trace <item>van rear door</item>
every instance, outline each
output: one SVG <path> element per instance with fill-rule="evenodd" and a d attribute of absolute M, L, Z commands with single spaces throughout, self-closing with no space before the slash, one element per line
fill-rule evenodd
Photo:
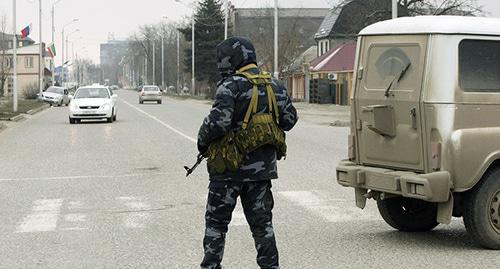
<path fill-rule="evenodd" d="M 356 117 L 356 126 L 359 149 L 359 159 L 362 164 L 409 170 L 424 170 L 422 130 L 420 119 L 420 102 L 427 41 L 427 36 L 415 35 L 396 35 L 392 36 L 363 36 L 360 54 L 360 62 L 355 93 Z"/>

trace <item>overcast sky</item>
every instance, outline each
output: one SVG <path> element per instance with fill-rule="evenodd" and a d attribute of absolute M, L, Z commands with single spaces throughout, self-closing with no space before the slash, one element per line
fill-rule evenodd
<path fill-rule="evenodd" d="M 76 17 L 80 20 L 66 28 L 66 35 L 77 29 L 81 30 L 70 35 L 70 41 L 75 40 L 74 47 L 79 57 L 86 57 L 98 62 L 99 54 L 99 44 L 106 41 L 109 33 L 113 33 L 116 39 L 125 39 L 137 29 L 139 25 L 157 23 L 166 15 L 170 21 L 179 21 L 191 13 L 190 8 L 173 0 L 61 0 L 55 7 L 55 23 L 56 31 L 55 40 L 58 56 L 55 63 L 60 65 L 61 33 L 61 27 Z M 18 31 L 31 22 L 33 26 L 31 37 L 35 40 L 39 40 L 38 31 L 39 27 L 38 18 L 38 0 L 17 0 L 17 27 Z M 42 0 L 42 22 L 43 34 L 42 38 L 46 43 L 51 43 L 51 13 L 52 3 L 57 0 Z M 279 0 L 280 7 L 329 7 L 334 0 Z M 500 17 L 500 0 L 477 0 L 484 7 L 484 11 L 488 12 L 488 16 Z M 231 1 L 237 8 L 246 7 L 272 6 L 274 1 L 270 0 L 233 0 Z M 0 16 L 6 16 L 8 21 L 8 32 L 12 32 L 12 0 L 0 0 Z M 189 4 L 192 0 L 182 0 Z M 71 53 L 71 42 L 69 48 Z"/>

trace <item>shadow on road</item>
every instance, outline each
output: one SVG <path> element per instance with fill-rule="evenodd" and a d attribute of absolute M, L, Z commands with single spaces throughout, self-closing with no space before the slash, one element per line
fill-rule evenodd
<path fill-rule="evenodd" d="M 481 248 L 473 242 L 472 238 L 468 235 L 465 229 L 449 229 L 443 225 L 443 228 L 434 230 L 429 232 L 424 232 L 410 233 L 395 231 L 380 232 L 369 235 L 371 237 L 376 240 L 379 239 L 385 243 L 389 243 L 394 246 L 408 247 L 409 246 L 423 248 L 448 249 L 458 249 L 462 250 L 466 249 L 471 250 L 480 250 Z"/>

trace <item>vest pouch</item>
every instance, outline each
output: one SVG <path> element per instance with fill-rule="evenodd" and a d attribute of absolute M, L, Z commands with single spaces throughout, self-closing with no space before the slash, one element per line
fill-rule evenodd
<path fill-rule="evenodd" d="M 237 171 L 241 165 L 243 160 L 244 156 L 238 148 L 234 140 L 235 132 L 228 132 L 225 136 L 214 142 L 210 145 L 208 149 L 207 164 L 209 172 L 212 173 L 222 174 L 228 170 L 231 171 Z"/>

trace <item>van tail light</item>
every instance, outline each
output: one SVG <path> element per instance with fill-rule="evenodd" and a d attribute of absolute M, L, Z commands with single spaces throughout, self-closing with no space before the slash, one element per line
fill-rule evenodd
<path fill-rule="evenodd" d="M 441 167 L 441 147 L 442 147 L 440 142 L 432 142 L 431 145 L 431 169 L 434 171 L 439 171 Z"/>

